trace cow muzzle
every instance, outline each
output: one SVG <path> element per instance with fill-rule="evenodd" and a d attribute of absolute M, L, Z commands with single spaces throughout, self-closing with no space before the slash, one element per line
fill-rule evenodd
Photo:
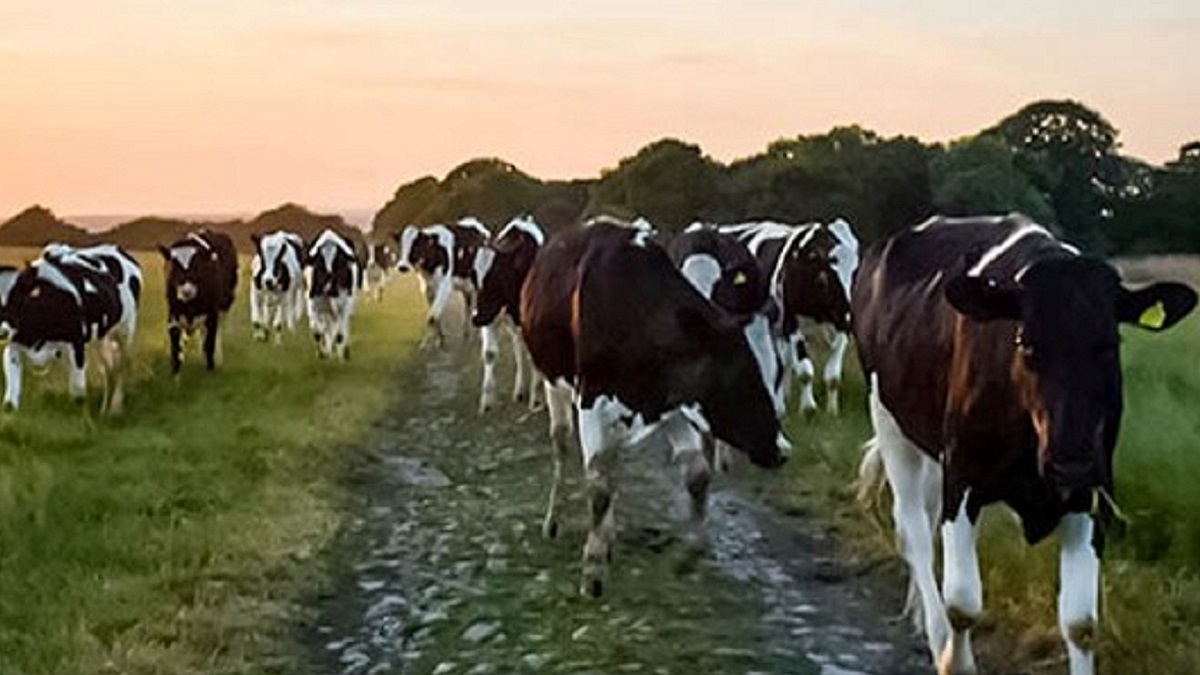
<path fill-rule="evenodd" d="M 412 267 L 409 263 L 402 262 L 397 265 L 397 270 L 402 273 L 406 273 L 412 271 Z"/>
<path fill-rule="evenodd" d="M 0 322 L 0 341 L 6 341 L 11 339 L 13 331 L 10 325 L 6 322 Z"/>
<path fill-rule="evenodd" d="M 187 303 L 192 301 L 198 294 L 198 289 L 196 285 L 190 282 L 187 282 L 180 285 L 176 288 L 176 298 L 181 302 Z"/>

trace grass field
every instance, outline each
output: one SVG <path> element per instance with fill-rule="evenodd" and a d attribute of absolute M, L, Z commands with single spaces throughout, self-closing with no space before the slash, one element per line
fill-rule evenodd
<path fill-rule="evenodd" d="M 1122 328 L 1126 410 L 1117 452 L 1116 499 L 1128 521 L 1124 533 L 1111 541 L 1103 568 L 1102 620 L 1104 628 L 1099 648 L 1101 673 L 1200 673 L 1200 464 L 1200 358 L 1200 316 L 1194 315 L 1167 333 L 1153 334 L 1134 328 Z M 976 645 L 986 664 L 1009 663 L 1039 672 L 1064 672 L 1065 662 L 1056 625 L 1058 549 L 1055 537 L 1035 547 L 1026 546 L 1015 521 L 998 505 L 985 513 L 980 542 L 986 616 Z M 894 550 L 889 514 L 866 515 L 853 500 L 852 489 L 862 442 L 870 435 L 862 376 L 854 359 L 847 359 L 849 382 L 843 393 L 843 417 L 790 420 L 790 432 L 799 449 L 788 468 L 792 493 L 784 496 L 829 511 L 865 558 Z M 1174 258 L 1162 269 L 1150 261 L 1139 261 L 1127 272 L 1130 279 L 1171 278 L 1194 282 L 1200 279 L 1200 263 Z"/>
<path fill-rule="evenodd" d="M 415 292 L 394 282 L 384 303 L 362 301 L 353 326 L 354 359 L 346 365 L 317 360 L 311 338 L 303 331 L 276 347 L 250 340 L 245 273 L 225 333 L 225 364 L 215 373 L 206 372 L 196 339 L 178 381 L 169 376 L 162 269 L 157 255 L 141 258 L 147 277 L 133 377 L 123 418 L 99 418 L 97 392 L 82 410 L 67 398 L 63 372 L 28 378 L 20 412 L 0 416 L 0 672 L 6 675 L 124 673 L 288 672 L 295 599 L 312 585 L 318 553 L 337 526 L 340 479 L 352 458 L 341 452 L 383 408 L 390 382 L 415 348 L 422 322 Z M 32 252 L 0 251 L 0 259 L 18 260 Z"/>

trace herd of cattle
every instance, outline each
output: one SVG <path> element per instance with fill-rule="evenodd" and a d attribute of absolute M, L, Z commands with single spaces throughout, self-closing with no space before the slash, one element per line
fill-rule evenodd
<path fill-rule="evenodd" d="M 347 358 L 351 317 L 361 288 L 381 289 L 390 268 L 417 273 L 428 307 L 426 345 L 443 344 L 449 300 L 459 292 L 482 345 L 481 413 L 495 407 L 499 329 L 509 333 L 516 363 L 513 399 L 548 410 L 553 469 L 543 533 L 556 537 L 563 465 L 576 425 L 585 474 L 589 527 L 583 551 L 582 593 L 601 595 L 612 558 L 616 464 L 623 452 L 655 441 L 669 446 L 691 501 L 691 537 L 701 545 L 710 477 L 733 449 L 766 469 L 784 464 L 790 446 L 781 429 L 787 395 L 799 381 L 799 408 L 816 410 L 809 338 L 824 332 L 830 351 L 823 373 L 828 413 L 838 414 L 843 357 L 853 335 L 869 387 L 868 406 L 874 431 L 859 468 L 864 492 L 889 484 L 900 550 L 910 569 L 909 607 L 940 673 L 975 673 L 969 634 L 982 613 L 982 587 L 975 546 L 975 526 L 982 507 L 1002 501 L 1020 517 L 1029 543 L 1061 532 L 1060 622 L 1073 675 L 1093 673 L 1100 555 L 1111 510 L 1113 455 L 1122 409 L 1118 324 L 1125 323 L 1158 332 L 1190 314 L 1198 296 L 1182 283 L 1160 283 L 1130 291 L 1107 262 L 1085 256 L 1040 226 L 1017 214 L 999 217 L 933 218 L 874 245 L 862 255 L 849 223 L 694 225 L 663 245 L 650 224 L 599 217 L 549 237 L 531 217 L 517 217 L 494 236 L 476 219 L 401 231 L 394 260 L 387 247 L 373 247 L 364 261 L 347 239 L 329 230 L 310 243 L 284 231 L 256 237 L 250 310 L 256 337 L 265 340 L 296 327 L 305 314 L 322 357 Z M 0 333 L 10 341 L 4 352 L 5 405 L 18 406 L 22 360 L 38 365 L 69 356 L 71 391 L 83 395 L 86 346 L 94 344 L 105 382 L 104 409 L 120 411 L 122 371 L 135 330 L 143 277 L 135 260 L 114 246 L 76 249 L 54 244 L 25 269 L 0 268 Z M 166 263 L 172 370 L 180 370 L 182 337 L 203 326 L 207 368 L 219 361 L 221 316 L 233 305 L 238 260 L 228 237 L 199 231 L 161 250 Z M 935 581 L 934 531 L 942 536 L 942 582 Z"/>

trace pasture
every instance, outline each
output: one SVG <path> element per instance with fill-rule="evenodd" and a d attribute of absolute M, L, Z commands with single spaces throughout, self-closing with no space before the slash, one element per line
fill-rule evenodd
<path fill-rule="evenodd" d="M 140 255 L 147 277 L 125 416 L 113 420 L 97 416 L 98 393 L 81 409 L 68 399 L 63 372 L 29 377 L 21 411 L 0 416 L 0 672 L 7 674 L 245 672 L 285 669 L 296 598 L 314 582 L 317 555 L 339 524 L 339 481 L 355 457 L 343 451 L 382 410 L 392 380 L 414 350 L 421 322 L 419 305 L 396 300 L 404 282 L 394 284 L 385 303 L 364 302 L 354 324 L 355 359 L 343 365 L 319 360 L 306 329 L 275 346 L 251 341 L 246 297 L 249 279 L 244 259 L 237 300 L 224 326 L 225 364 L 215 373 L 205 372 L 197 339 L 192 341 L 178 382 L 169 375 L 161 257 Z M 0 259 L 18 262 L 35 251 L 5 250 Z"/>
<path fill-rule="evenodd" d="M 776 553 L 821 582 L 803 590 L 828 602 L 816 611 L 832 613 L 857 584 L 897 586 L 901 577 L 889 526 L 861 509 L 852 498 L 859 448 L 870 432 L 856 359 L 848 359 L 841 418 L 792 416 L 787 428 L 797 450 L 781 475 L 760 474 L 744 464 L 728 479 L 748 501 L 719 497 L 711 524 L 716 561 L 682 577 L 676 559 L 656 555 L 673 549 L 672 524 L 643 521 L 626 532 L 616 594 L 599 605 L 574 598 L 583 509 L 576 483 L 565 538 L 544 543 L 537 532 L 550 466 L 544 412 L 525 419 L 510 402 L 482 421 L 474 415 L 479 367 L 474 344 L 439 355 L 432 365 L 414 358 L 425 312 L 411 277 L 393 282 L 383 304 L 364 299 L 353 322 L 353 359 L 344 365 L 318 360 L 306 330 L 275 346 L 250 340 L 244 260 L 237 302 L 225 325 L 225 364 L 208 374 L 193 340 L 178 381 L 169 376 L 160 258 L 141 255 L 147 278 L 126 413 L 116 420 L 98 417 L 94 395 L 82 410 L 67 398 L 62 373 L 29 378 L 21 411 L 0 417 L 0 673 L 97 673 L 300 672 L 298 640 L 324 651 L 325 625 L 305 628 L 315 589 L 331 586 L 316 612 L 337 615 L 340 594 L 362 593 L 375 578 L 346 571 L 382 551 L 402 557 L 479 601 L 435 607 L 423 627 L 429 648 L 412 658 L 418 673 L 464 657 L 463 642 L 480 657 L 535 673 L 548 663 L 594 667 L 637 659 L 675 671 L 730 672 L 758 653 L 786 673 L 789 655 L 769 649 L 784 639 L 759 626 L 788 611 L 758 597 L 746 598 L 738 570 L 751 569 L 753 537 L 722 539 L 721 529 L 756 521 L 764 538 L 790 541 L 786 527 L 806 528 Z M 1161 336 L 1123 328 L 1127 410 L 1118 453 L 1117 502 L 1127 521 L 1125 533 L 1111 544 L 1104 569 L 1100 672 L 1200 672 L 1200 585 L 1195 576 L 1200 553 L 1200 458 L 1193 448 L 1200 426 L 1194 407 L 1200 396 L 1200 320 L 1194 317 Z M 1039 673 L 1063 671 L 1055 619 L 1057 550 L 1052 542 L 1027 548 L 1012 520 L 996 507 L 986 517 L 980 546 L 986 615 L 977 633 L 981 661 Z M 375 477 L 399 452 L 402 467 L 431 466 L 462 484 L 432 495 L 403 480 L 379 483 Z M 842 573 L 805 568 L 828 530 L 836 531 Z M 392 528 L 413 522 L 414 538 L 396 544 Z M 899 594 L 894 605 L 868 607 L 877 615 L 900 612 Z M 864 614 L 838 617 L 860 626 L 872 620 Z M 33 252 L 8 250 L 0 260 L 19 260 Z M 578 459 L 572 457 L 567 473 L 578 479 Z M 622 485 L 637 492 L 637 475 Z"/>

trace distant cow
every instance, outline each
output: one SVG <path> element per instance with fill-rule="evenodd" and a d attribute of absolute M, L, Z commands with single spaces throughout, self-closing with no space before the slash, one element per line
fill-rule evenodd
<path fill-rule="evenodd" d="M 276 343 L 280 342 L 282 331 L 293 332 L 305 311 L 305 282 L 303 274 L 304 242 L 299 235 L 282 230 L 266 234 L 253 234 L 251 238 L 255 246 L 255 253 L 251 261 L 252 283 L 250 294 L 251 321 L 256 339 L 267 340 L 273 335 Z"/>
<path fill-rule="evenodd" d="M 801 409 L 808 411 L 817 408 L 812 385 L 814 368 L 805 343 L 805 323 L 831 326 L 830 353 L 822 375 L 826 385 L 828 411 L 838 413 L 840 384 L 850 325 L 849 300 L 850 283 L 858 263 L 858 243 L 849 224 L 839 219 L 828 225 L 817 223 L 799 226 L 762 222 L 720 226 L 720 231 L 737 236 L 757 258 L 760 268 L 767 277 L 770 293 L 780 310 L 775 330 L 782 346 L 802 384 Z"/>
<path fill-rule="evenodd" d="M 401 273 L 416 269 L 429 309 L 427 320 L 435 344 L 441 346 L 444 341 L 444 314 L 452 292 L 461 292 L 468 317 L 472 314 L 479 281 L 475 277 L 475 261 L 477 252 L 490 238 L 490 233 L 478 220 L 467 218 L 454 225 L 433 225 L 423 228 L 408 226 L 397 237 L 400 249 L 397 267 Z M 464 322 L 464 338 L 469 336 L 470 322 Z"/>
<path fill-rule="evenodd" d="M 384 243 L 368 245 L 363 284 L 363 291 L 374 295 L 376 301 L 382 302 L 384 289 L 390 280 L 392 271 L 398 263 L 398 254 L 390 244 Z"/>
<path fill-rule="evenodd" d="M 1188 314 L 1196 304 L 1196 292 L 1181 284 L 1159 283 L 1140 290 L 1126 290 L 1114 269 L 1101 260 L 1083 256 L 1022 215 L 991 218 L 935 218 L 881 243 L 867 254 L 853 286 L 854 331 L 864 371 L 870 379 L 870 410 L 875 433 L 859 471 L 868 484 L 886 477 L 893 495 L 895 525 L 918 598 L 929 649 L 941 673 L 975 673 L 969 632 L 982 613 L 982 589 L 975 543 L 975 524 L 983 506 L 1002 501 L 1020 516 L 1027 542 L 1036 543 L 1058 529 L 1061 533 L 1061 581 L 1059 617 L 1073 675 L 1093 674 L 1100 556 L 1113 492 L 1113 457 L 1123 406 L 1118 322 L 1163 331 Z M 940 524 L 944 559 L 941 590 L 935 580 L 933 531 Z"/>
<path fill-rule="evenodd" d="M 306 262 L 309 279 L 309 319 L 314 338 L 317 343 L 319 357 L 349 358 L 350 323 L 355 307 L 361 282 L 361 265 L 353 245 L 349 240 L 330 229 L 326 229 L 308 248 Z"/>
<path fill-rule="evenodd" d="M 582 592 L 601 595 L 615 532 L 613 501 L 615 497 L 614 468 L 622 449 L 632 447 L 659 431 L 683 468 L 696 535 L 701 536 L 711 470 L 702 452 L 702 434 L 709 432 L 746 452 L 752 461 L 767 468 L 781 465 L 785 446 L 770 394 L 770 375 L 762 370 L 770 355 L 756 355 L 743 327 L 706 300 L 675 270 L 665 252 L 644 232 L 603 219 L 553 237 L 536 259 L 521 291 L 521 329 L 536 366 L 546 378 L 551 437 L 554 450 L 554 476 L 544 530 L 550 537 L 557 533 L 557 500 L 575 401 L 591 517 L 584 557 Z"/>
<path fill-rule="evenodd" d="M 41 258 L 22 270 L 0 268 L 0 337 L 9 337 L 11 341 L 4 351 L 4 368 L 6 379 L 5 408 L 16 409 L 20 406 L 23 361 L 41 368 L 62 357 L 69 363 L 69 388 L 72 395 L 81 399 L 86 395 L 87 347 L 92 344 L 103 374 L 104 390 L 101 411 L 117 415 L 123 410 L 125 373 L 135 337 L 143 274 L 135 260 L 117 246 L 103 245 L 77 249 L 59 243 L 46 247 Z"/>
<path fill-rule="evenodd" d="M 207 370 L 213 370 L 221 360 L 220 324 L 223 315 L 231 308 L 235 298 L 238 275 L 237 255 L 231 238 L 223 233 L 205 230 L 189 234 L 170 245 L 158 247 L 167 265 L 166 286 L 171 367 L 173 373 L 179 373 L 183 360 L 182 342 L 185 335 L 190 336 L 202 325 L 204 330 L 203 348 Z"/>
<path fill-rule="evenodd" d="M 481 329 L 483 365 L 483 380 L 481 389 L 480 412 L 487 412 L 495 403 L 495 363 L 498 352 L 498 341 L 495 322 L 498 318 L 511 337 L 515 370 L 513 399 L 519 402 L 525 400 L 527 390 L 530 410 L 538 407 L 542 382 L 531 362 L 526 366 L 529 356 L 520 332 L 520 297 L 522 285 L 544 240 L 543 230 L 531 217 L 517 217 L 505 227 L 491 244 L 480 248 L 476 258 L 475 278 L 479 283 L 479 291 L 474 313 L 471 318 L 473 325 Z"/>

